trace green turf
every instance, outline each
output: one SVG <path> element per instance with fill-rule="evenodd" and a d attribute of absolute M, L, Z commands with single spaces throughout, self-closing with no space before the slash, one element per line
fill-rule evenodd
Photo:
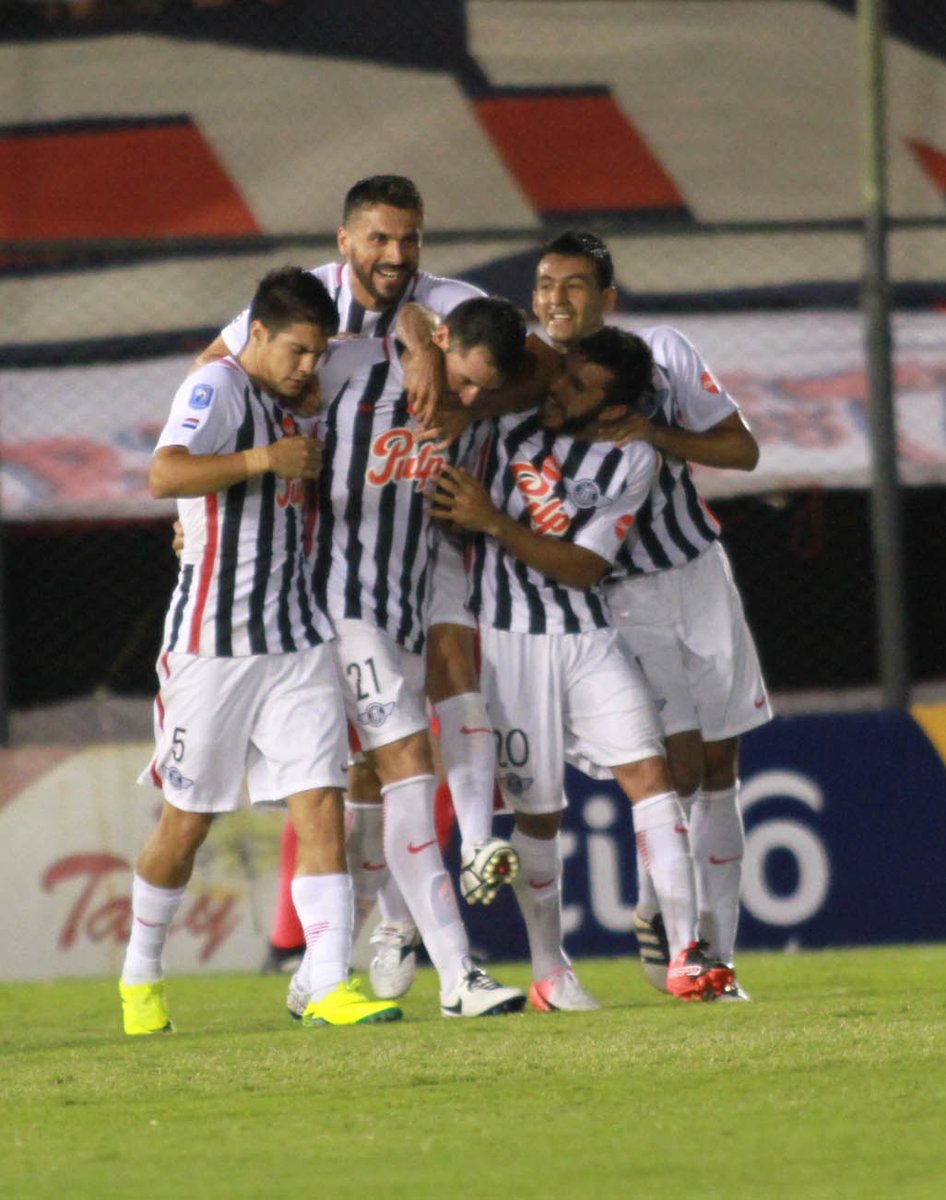
<path fill-rule="evenodd" d="M 210 974 L 172 979 L 168 985 L 175 1035 L 128 1039 L 121 1034 L 115 981 L 0 985 L 0 1194 L 13 1200 L 126 1196 L 143 1200 L 263 1197 L 333 1200 L 361 1197 L 472 1200 L 488 1197 L 774 1200 L 944 1200 L 946 1188 L 946 945 L 741 957 L 740 977 L 755 999 L 751 1004 L 680 1004 L 648 989 L 634 961 L 597 960 L 579 964 L 582 981 L 606 1005 L 600 1013 L 445 1021 L 438 1015 L 434 975 L 421 971 L 399 1024 L 347 1029 L 302 1029 L 282 1012 L 285 978 Z M 517 964 L 494 970 L 503 981 L 527 985 L 527 968 Z"/>

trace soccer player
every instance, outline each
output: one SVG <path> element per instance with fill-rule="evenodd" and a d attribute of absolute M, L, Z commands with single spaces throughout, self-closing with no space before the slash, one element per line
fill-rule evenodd
<path fill-rule="evenodd" d="M 642 440 L 660 452 L 661 462 L 653 495 L 641 509 L 612 570 L 605 591 L 614 620 L 643 669 L 658 704 L 671 776 L 688 816 L 699 903 L 700 933 L 712 956 L 732 966 L 737 929 L 744 834 L 738 800 L 738 748 L 740 735 L 770 719 L 771 710 L 756 650 L 720 536 L 720 526 L 696 490 L 688 463 L 751 471 L 758 461 L 758 446 L 732 398 L 723 390 L 694 347 L 677 331 L 664 325 L 635 331 L 652 349 L 659 383 L 659 404 L 652 414 L 631 413 L 621 424 L 625 436 Z M 532 308 L 552 344 L 563 352 L 603 326 L 616 301 L 613 265 L 607 246 L 593 234 L 580 230 L 564 232 L 544 247 L 537 266 Z M 645 975 L 656 987 L 664 987 L 668 952 L 665 923 L 646 863 L 638 858 L 639 893 L 635 921 Z M 726 998 L 749 999 L 738 983 Z"/>
<path fill-rule="evenodd" d="M 491 836 L 495 744 L 476 676 L 473 649 L 474 622 L 465 606 L 465 571 L 456 551 L 447 542 L 437 549 L 426 653 L 426 690 L 439 726 L 440 752 L 462 835 L 462 877 L 488 881 L 467 891 L 468 901 L 489 901 L 501 884 L 514 876 L 517 864 L 507 842 Z M 424 217 L 422 199 L 412 180 L 396 175 L 376 175 L 355 182 L 345 198 L 337 245 L 343 261 L 324 264 L 311 272 L 326 285 L 338 308 L 341 332 L 381 337 L 395 332 L 396 316 L 407 302 L 418 302 L 442 318 L 462 301 L 483 294 L 470 284 L 431 275 L 419 269 Z M 391 998 L 408 990 L 416 967 L 416 928 L 395 918 L 404 908 L 386 870 L 382 846 L 380 798 L 378 780 L 357 752 L 350 767 L 346 802 L 349 860 L 355 886 L 358 926 L 378 898 L 382 921 L 373 934 L 372 986 Z M 295 855 L 293 826 L 288 822 L 281 842 L 279 895 L 264 969 L 276 969 L 299 953 L 301 934 L 290 897 Z M 442 389 L 442 354 L 427 355 L 417 346 L 409 371 L 409 387 L 420 400 Z M 247 336 L 247 313 L 239 314 L 197 360 L 210 361 L 241 348 Z"/>
<path fill-rule="evenodd" d="M 502 774 L 501 785 L 515 813 L 514 844 L 522 866 L 514 887 L 528 931 L 534 979 L 528 995 L 535 1009 L 577 1011 L 600 1007 L 581 985 L 562 946 L 560 829 L 564 804 L 564 764 L 566 757 L 597 777 L 614 777 L 630 799 L 637 843 L 651 873 L 665 920 L 672 960 L 665 972 L 667 989 L 684 999 L 714 999 L 733 983 L 732 971 L 707 957 L 696 941 L 696 903 L 686 824 L 665 761 L 656 714 L 644 680 L 613 627 L 598 587 L 652 488 L 658 457 L 648 444 L 637 440 L 623 450 L 598 440 L 609 422 L 651 398 L 654 364 L 645 342 L 613 327 L 578 341 L 565 356 L 563 372 L 540 408 L 499 417 L 487 445 L 478 452 L 483 482 L 461 468 L 444 467 L 431 513 L 474 533 L 471 603 L 480 620 L 482 686 L 501 745 L 514 768 Z"/>
<path fill-rule="evenodd" d="M 403 376 L 412 354 L 393 338 L 337 341 L 318 369 L 324 404 L 319 423 L 324 446 L 314 570 L 317 592 L 333 622 L 347 714 L 383 787 L 383 851 L 404 905 L 399 922 L 416 926 L 439 976 L 441 1012 L 448 1017 L 470 1017 L 522 1010 L 526 998 L 520 990 L 501 986 L 473 965 L 452 885 L 444 866 L 434 826 L 435 779 L 424 692 L 424 648 L 431 548 L 427 497 L 446 461 L 442 451 L 418 438 L 419 430 L 410 418 Z M 472 402 L 483 388 L 495 388 L 517 369 L 524 354 L 525 328 L 522 314 L 505 300 L 477 296 L 454 308 L 432 337 L 442 358 L 448 390 Z M 286 1003 L 292 1012 L 305 1008 L 305 980 L 292 978 Z"/>
<path fill-rule="evenodd" d="M 313 591 L 308 553 L 314 515 L 312 489 L 320 458 L 312 420 L 297 415 L 318 360 L 337 327 L 337 311 L 323 284 L 299 268 L 286 268 L 269 273 L 258 286 L 250 311 L 248 340 L 238 354 L 203 367 L 178 389 L 152 461 L 149 487 L 156 498 L 175 497 L 186 536 L 179 576 L 168 610 L 158 665 L 160 692 L 155 703 L 156 751 L 143 777 L 165 792 L 161 814 L 138 859 L 133 883 L 131 932 L 120 980 L 124 1030 L 132 1035 L 170 1031 L 162 960 L 164 944 L 193 870 L 195 856 L 217 814 L 237 809 L 245 776 L 252 804 L 285 802 L 297 834 L 299 868 L 291 890 L 307 943 L 300 973 L 308 1002 L 298 1013 L 305 1025 L 341 1025 L 397 1019 L 401 1010 L 389 1003 L 368 1001 L 348 979 L 353 913 L 352 889 L 345 862 L 341 787 L 346 753 L 345 722 L 329 620 Z"/>

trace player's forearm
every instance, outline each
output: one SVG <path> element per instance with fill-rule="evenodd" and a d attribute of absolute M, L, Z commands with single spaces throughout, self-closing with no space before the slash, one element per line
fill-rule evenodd
<path fill-rule="evenodd" d="M 506 514 L 498 511 L 484 532 L 502 545 L 510 554 L 547 577 L 569 587 L 586 591 L 599 582 L 608 565 L 605 560 L 593 552 L 569 542 L 564 542 L 554 536 L 540 534 L 514 520 Z"/>
<path fill-rule="evenodd" d="M 226 455 L 191 455 L 185 449 L 175 453 L 163 453 L 160 449 L 153 458 L 149 474 L 149 489 L 155 499 L 185 498 L 209 495 L 263 474 L 270 470 L 268 447 L 258 447 Z"/>
<path fill-rule="evenodd" d="M 411 302 L 402 306 L 397 315 L 396 336 L 409 351 L 423 351 L 431 347 L 432 333 L 439 323 L 439 318 L 430 310 L 416 302 Z"/>
<path fill-rule="evenodd" d="M 668 455 L 710 467 L 751 471 L 757 465 L 759 457 L 759 447 L 752 433 L 741 423 L 714 428 L 701 433 L 675 427 L 654 426 L 650 442 L 656 449 Z"/>

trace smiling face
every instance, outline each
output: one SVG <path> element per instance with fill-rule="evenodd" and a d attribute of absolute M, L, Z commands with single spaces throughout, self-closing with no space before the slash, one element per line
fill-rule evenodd
<path fill-rule="evenodd" d="M 538 263 L 533 296 L 533 311 L 552 344 L 561 349 L 566 349 L 581 338 L 598 330 L 603 325 L 605 315 L 613 310 L 616 300 L 616 289 L 612 287 L 602 289 L 598 283 L 593 261 L 582 255 L 547 254 Z"/>
<path fill-rule="evenodd" d="M 319 359 L 327 347 L 329 336 L 320 326 L 304 322 L 294 323 L 273 334 L 261 321 L 253 321 L 250 330 L 250 338 L 240 359 L 251 378 L 267 392 L 285 402 L 291 409 L 311 382 Z"/>
<path fill-rule="evenodd" d="M 422 215 L 418 210 L 397 208 L 387 204 L 377 204 L 356 210 L 338 232 L 338 247 L 351 269 L 353 294 L 360 304 L 372 311 L 387 309 L 398 303 L 418 267 L 422 237 Z"/>
<path fill-rule="evenodd" d="M 548 395 L 542 406 L 541 421 L 545 428 L 558 432 L 572 434 L 587 430 L 610 405 L 605 394 L 615 378 L 614 372 L 608 368 L 589 361 L 578 351 L 570 351 L 565 355 L 562 373 L 552 384 Z"/>

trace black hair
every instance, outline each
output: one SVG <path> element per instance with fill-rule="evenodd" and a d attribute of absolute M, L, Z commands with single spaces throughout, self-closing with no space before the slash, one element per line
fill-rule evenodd
<path fill-rule="evenodd" d="M 335 335 L 339 327 L 339 317 L 335 303 L 325 287 L 315 275 L 298 267 L 287 266 L 271 270 L 258 284 L 250 309 L 250 321 L 259 320 L 272 335 L 297 322 L 310 323 L 319 327 L 329 336 Z"/>
<path fill-rule="evenodd" d="M 619 405 L 650 416 L 653 410 L 654 393 L 653 382 L 653 358 L 649 346 L 637 335 L 613 326 L 604 326 L 598 331 L 579 340 L 572 348 L 590 362 L 605 368 L 613 373 L 613 378 L 605 390 L 603 405 Z"/>
<path fill-rule="evenodd" d="M 597 283 L 601 291 L 614 286 L 615 280 L 613 261 L 607 245 L 595 234 L 587 230 L 579 229 L 571 229 L 563 232 L 544 245 L 540 252 L 540 259 L 550 254 L 565 256 L 579 256 L 587 258 L 594 268 Z"/>
<path fill-rule="evenodd" d="M 364 208 L 382 204 L 404 210 L 415 211 L 423 218 L 423 201 L 418 189 L 410 178 L 398 175 L 382 174 L 365 178 L 355 183 L 346 194 L 343 209 L 343 225 L 347 225 L 352 215 Z"/>
<path fill-rule="evenodd" d="M 522 311 L 506 299 L 496 296 L 472 298 L 455 307 L 444 320 L 450 335 L 450 347 L 467 351 L 478 346 L 485 347 L 505 380 L 520 370 L 525 362 L 526 323 Z"/>

